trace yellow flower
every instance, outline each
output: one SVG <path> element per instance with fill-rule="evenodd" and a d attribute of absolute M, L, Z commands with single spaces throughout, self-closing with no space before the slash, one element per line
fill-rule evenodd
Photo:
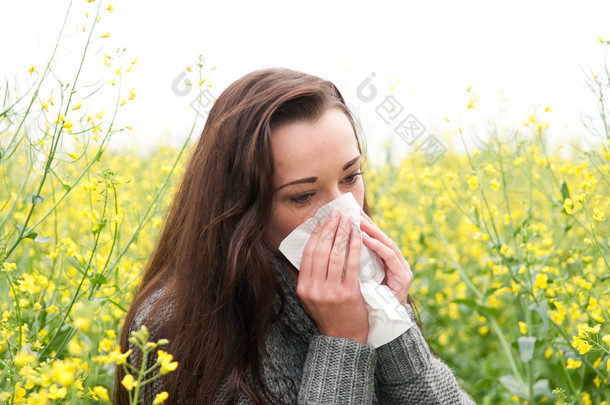
<path fill-rule="evenodd" d="M 499 188 L 500 184 L 500 182 L 496 179 L 495 178 L 490 181 L 490 184 L 493 190 L 497 190 Z"/>
<path fill-rule="evenodd" d="M 536 275 L 535 286 L 536 287 L 542 289 L 546 289 L 548 285 L 548 275 L 543 273 L 539 273 Z"/>
<path fill-rule="evenodd" d="M 73 125 L 69 120 L 65 122 L 62 126 L 62 128 L 66 129 L 70 129 L 74 126 Z"/>
<path fill-rule="evenodd" d="M 53 376 L 54 380 L 63 386 L 71 386 L 74 381 L 74 375 L 76 371 L 76 367 L 75 364 L 68 360 L 66 361 L 54 361 L 52 369 Z"/>
<path fill-rule="evenodd" d="M 134 90 L 133 88 L 129 90 L 130 95 L 129 100 L 133 100 L 134 99 L 136 95 L 135 92 L 135 88 Z"/>
<path fill-rule="evenodd" d="M 36 71 L 36 68 L 33 64 L 28 70 L 30 75 L 34 74 L 32 73 Z"/>
<path fill-rule="evenodd" d="M 71 153 L 67 153 L 67 155 L 75 160 L 77 160 L 79 158 L 79 154 L 70 152 Z"/>
<path fill-rule="evenodd" d="M 94 393 L 100 398 L 105 401 L 109 401 L 109 399 L 108 392 L 106 388 L 102 386 L 95 386 L 93 390 Z"/>
<path fill-rule="evenodd" d="M 120 102 L 120 106 L 122 106 L 126 104 L 126 99 L 122 99 L 121 104 Z"/>
<path fill-rule="evenodd" d="M 81 108 L 82 103 L 80 101 L 76 103 L 76 105 L 71 109 L 73 110 L 77 110 Z"/>
<path fill-rule="evenodd" d="M 14 358 L 14 363 L 18 366 L 23 366 L 30 363 L 34 362 L 36 360 L 36 356 L 25 349 L 22 349 Z"/>
<path fill-rule="evenodd" d="M 123 379 L 121 382 L 121 383 L 128 391 L 132 391 L 133 389 L 137 384 L 137 382 L 131 374 L 127 374 Z"/>
<path fill-rule="evenodd" d="M 527 333 L 527 324 L 524 322 L 520 321 L 518 322 L 521 334 L 523 334 Z"/>
<path fill-rule="evenodd" d="M 594 215 L 594 219 L 598 222 L 602 222 L 606 220 L 604 213 L 601 211 L 596 207 L 593 208 Z"/>
<path fill-rule="evenodd" d="M 114 10 L 114 6 L 113 8 L 112 4 L 108 4 L 110 5 L 105 9 L 108 10 L 110 12 L 112 12 Z"/>
<path fill-rule="evenodd" d="M 573 358 L 568 358 L 567 362 L 566 369 L 575 369 L 581 366 L 582 365 L 582 361 L 571 359 Z"/>
<path fill-rule="evenodd" d="M 475 190 L 477 189 L 478 185 L 478 178 L 475 174 L 475 176 L 468 176 L 467 174 L 466 178 L 469 184 L 470 189 Z"/>
<path fill-rule="evenodd" d="M 179 364 L 176 361 L 172 362 L 173 356 L 167 353 L 162 350 L 157 350 L 158 358 L 157 363 L 161 365 L 160 373 L 163 375 L 175 370 Z"/>
<path fill-rule="evenodd" d="M 581 355 L 586 353 L 591 349 L 591 345 L 586 341 L 582 339 L 579 337 L 574 336 L 573 339 L 572 346 L 577 349 L 580 353 Z"/>
<path fill-rule="evenodd" d="M 571 198 L 566 198 L 564 201 L 563 206 L 567 214 L 572 214 L 573 202 Z"/>
<path fill-rule="evenodd" d="M 48 398 L 53 400 L 62 399 L 67 395 L 67 391 L 66 387 L 62 387 L 58 389 L 57 385 L 53 383 L 49 388 Z"/>
<path fill-rule="evenodd" d="M 605 335 L 602 337 L 602 341 L 608 345 L 610 345 L 610 335 Z"/>
<path fill-rule="evenodd" d="M 15 270 L 17 266 L 16 263 L 12 263 L 6 262 L 4 264 L 3 262 L 2 272 L 10 273 L 14 271 Z"/>
<path fill-rule="evenodd" d="M 156 396 L 152 404 L 155 405 L 161 404 L 162 403 L 166 400 L 167 400 L 169 396 L 168 392 L 164 391 L 156 395 Z"/>
<path fill-rule="evenodd" d="M 100 37 L 103 38 L 108 38 L 110 37 L 110 33 L 108 32 L 104 34 Z"/>

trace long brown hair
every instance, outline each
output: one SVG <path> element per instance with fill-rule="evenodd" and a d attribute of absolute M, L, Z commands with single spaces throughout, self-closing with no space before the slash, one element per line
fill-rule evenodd
<path fill-rule="evenodd" d="M 167 349 L 179 363 L 178 369 L 164 377 L 170 403 L 212 403 L 225 383 L 227 398 L 234 402 L 241 389 L 257 404 L 270 403 L 279 400 L 265 386 L 261 373 L 262 353 L 270 326 L 278 318 L 273 309 L 274 294 L 284 297 L 276 279 L 267 252 L 278 252 L 261 236 L 266 233 L 275 202 L 274 163 L 271 145 L 271 129 L 290 122 L 314 120 L 329 108 L 338 108 L 344 112 L 354 128 L 360 153 L 361 146 L 354 120 L 341 94 L 332 83 L 315 76 L 287 69 L 273 68 L 251 72 L 233 83 L 219 96 L 210 112 L 202 133 L 192 152 L 156 245 L 146 265 L 140 287 L 127 314 L 120 340 L 122 350 L 126 352 L 129 328 L 137 310 L 146 298 L 163 286 L 167 287 L 154 308 L 162 308 L 171 301 L 173 308 L 171 319 L 166 321 L 161 334 L 171 341 Z M 120 383 L 124 375 L 122 368 L 116 367 L 115 404 L 128 404 L 128 395 Z M 371 213 L 365 197 L 363 209 L 367 214 Z"/>

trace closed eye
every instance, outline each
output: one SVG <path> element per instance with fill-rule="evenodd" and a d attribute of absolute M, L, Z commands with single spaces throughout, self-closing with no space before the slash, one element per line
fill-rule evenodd
<path fill-rule="evenodd" d="M 311 193 L 306 193 L 295 196 L 290 198 L 293 203 L 300 206 L 306 206 L 312 202 L 312 197 L 316 194 L 313 192 L 309 192 Z M 349 186 L 353 186 L 357 183 L 358 177 L 362 175 L 365 172 L 359 171 L 348 176 L 343 180 L 347 180 L 346 183 Z"/>

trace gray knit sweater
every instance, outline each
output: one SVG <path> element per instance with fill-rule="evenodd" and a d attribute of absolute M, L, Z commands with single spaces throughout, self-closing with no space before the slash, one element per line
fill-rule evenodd
<path fill-rule="evenodd" d="M 321 335 L 315 324 L 302 307 L 296 293 L 296 280 L 276 257 L 269 251 L 269 256 L 286 297 L 285 307 L 280 317 L 284 327 L 272 326 L 266 342 L 266 349 L 273 367 L 263 362 L 262 375 L 268 387 L 288 404 L 474 404 L 473 400 L 460 388 L 448 366 L 431 353 L 423 336 L 416 325 L 394 340 L 375 349 L 350 339 Z M 155 341 L 163 337 L 155 334 L 159 322 L 167 322 L 172 310 L 171 305 L 165 306 L 162 312 L 149 319 L 151 306 L 163 291 L 159 291 L 147 298 L 137 312 L 130 329 L 137 331 L 142 323 L 146 324 L 151 335 L 150 340 Z M 142 388 L 143 402 L 148 405 L 164 389 L 160 379 Z M 249 399 L 242 391 L 238 399 L 238 404 L 252 404 Z M 407 304 L 407 312 L 416 321 L 412 308 Z M 128 360 L 137 366 L 137 359 L 133 353 Z"/>

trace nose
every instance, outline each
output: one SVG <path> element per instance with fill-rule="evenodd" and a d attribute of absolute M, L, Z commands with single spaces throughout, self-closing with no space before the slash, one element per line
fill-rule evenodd
<path fill-rule="evenodd" d="M 342 195 L 346 193 L 336 187 L 335 188 L 334 187 L 329 195 L 328 199 L 329 200 L 324 203 L 326 204 L 342 196 Z"/>

